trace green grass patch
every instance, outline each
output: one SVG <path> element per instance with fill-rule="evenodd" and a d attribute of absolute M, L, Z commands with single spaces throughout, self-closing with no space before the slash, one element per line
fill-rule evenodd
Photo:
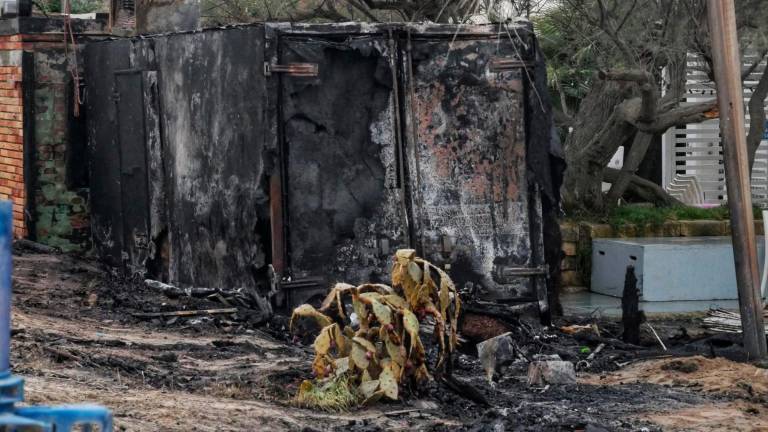
<path fill-rule="evenodd" d="M 633 205 L 628 205 L 614 208 L 608 215 L 593 215 L 579 218 L 577 219 L 601 223 L 606 223 L 617 229 L 629 225 L 640 227 L 652 226 L 657 227 L 668 221 L 697 220 L 728 220 L 730 216 L 729 208 L 725 206 L 705 208 L 682 206 L 661 208 Z M 755 220 L 762 220 L 762 209 L 755 207 L 753 212 Z"/>
<path fill-rule="evenodd" d="M 347 411 L 358 405 L 359 399 L 347 375 L 342 375 L 320 382 L 304 381 L 301 386 L 300 390 L 296 397 L 295 402 L 299 406 L 305 408 L 316 409 L 329 412 L 342 412 Z"/>

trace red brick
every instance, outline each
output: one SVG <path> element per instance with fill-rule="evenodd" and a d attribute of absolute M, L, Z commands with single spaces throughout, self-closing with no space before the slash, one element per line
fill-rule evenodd
<path fill-rule="evenodd" d="M 0 74 L 15 73 L 21 73 L 21 68 L 18 66 L 0 66 Z M 1 41 L 4 42 L 6 41 Z"/>
<path fill-rule="evenodd" d="M 13 83 L 20 82 L 22 81 L 20 73 L 7 73 L 3 74 L 0 74 L 0 81 L 4 81 Z"/>
<path fill-rule="evenodd" d="M 22 134 L 22 130 L 17 128 L 14 128 L 0 127 L 0 135 L 8 135 L 21 136 Z"/>
<path fill-rule="evenodd" d="M 0 149 L 0 156 L 3 156 L 18 159 L 23 160 L 23 152 L 10 150 Z"/>
<path fill-rule="evenodd" d="M 19 129 L 23 129 L 23 121 L 13 120 L 0 119 L 0 127 L 12 128 Z"/>
<path fill-rule="evenodd" d="M 14 88 L 10 89 L 4 89 L 0 88 L 0 97 L 8 97 L 12 98 L 21 99 L 22 98 L 22 94 L 21 89 L 14 86 Z"/>
<path fill-rule="evenodd" d="M 23 105 L 22 100 L 21 98 L 9 97 L 0 97 L 0 105 L 22 106 Z"/>
<path fill-rule="evenodd" d="M 17 182 L 23 182 L 24 180 L 22 175 L 20 174 L 11 173 L 7 172 L 4 172 L 0 170 L 0 179 L 5 179 Z"/>
<path fill-rule="evenodd" d="M 19 105 L 14 105 L 0 104 L 0 112 L 15 113 L 21 114 L 22 112 L 22 107 Z"/>
<path fill-rule="evenodd" d="M 22 137 L 18 135 L 14 135 L 0 134 L 0 142 L 13 143 L 22 144 L 23 142 L 23 137 Z"/>
<path fill-rule="evenodd" d="M 12 50 L 14 51 L 23 49 L 24 44 L 20 42 L 0 42 L 0 50 L 7 51 Z"/>
<path fill-rule="evenodd" d="M 23 144 L 19 143 L 12 143 L 4 142 L 0 141 L 0 149 L 2 149 L 14 151 L 23 151 Z"/>
<path fill-rule="evenodd" d="M 23 162 L 21 159 L 17 159 L 4 156 L 0 155 L 0 165 L 7 165 L 18 168 L 17 172 L 23 172 Z"/>
<path fill-rule="evenodd" d="M 23 117 L 21 113 L 9 112 L 4 112 L 0 111 L 0 119 L 9 120 L 22 121 Z"/>

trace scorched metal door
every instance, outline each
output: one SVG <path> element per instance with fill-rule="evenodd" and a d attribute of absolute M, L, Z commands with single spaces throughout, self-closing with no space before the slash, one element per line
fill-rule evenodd
<path fill-rule="evenodd" d="M 543 277 L 543 264 L 540 251 L 541 234 L 534 221 L 538 208 L 535 189 L 529 187 L 526 162 L 524 69 L 518 54 L 526 48 L 512 43 L 505 34 L 501 39 L 450 37 L 444 38 L 414 35 L 403 45 L 404 67 L 407 73 L 409 162 L 416 241 L 420 251 L 430 260 L 448 269 L 459 286 L 475 293 L 479 299 L 495 302 L 538 302 L 542 297 L 539 278 Z"/>
<path fill-rule="evenodd" d="M 144 274 L 146 260 L 149 254 L 149 198 L 144 111 L 143 77 L 141 71 L 119 71 L 115 75 L 115 82 L 118 125 L 117 130 L 120 160 L 120 180 L 123 221 L 123 261 L 127 271 L 132 274 Z"/>
<path fill-rule="evenodd" d="M 267 69 L 280 80 L 280 149 L 282 164 L 282 197 L 271 197 L 282 201 L 287 267 L 283 275 L 282 289 L 289 294 L 288 303 L 296 305 L 314 296 L 324 295 L 334 283 L 388 282 L 392 255 L 396 249 L 407 245 L 402 173 L 397 167 L 401 153 L 398 148 L 394 67 L 389 51 L 394 41 L 385 36 L 326 36 L 320 37 L 281 35 L 279 47 L 279 64 L 268 65 Z"/>

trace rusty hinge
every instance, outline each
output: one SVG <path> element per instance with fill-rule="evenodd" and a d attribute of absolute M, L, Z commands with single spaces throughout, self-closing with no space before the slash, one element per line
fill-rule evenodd
<path fill-rule="evenodd" d="M 505 283 L 508 283 L 509 279 L 525 277 L 546 277 L 549 273 L 549 266 L 545 264 L 537 267 L 523 267 L 499 266 L 494 269 L 494 273 L 496 273 L 498 278 Z"/>
<path fill-rule="evenodd" d="M 521 68 L 528 68 L 533 66 L 533 62 L 526 62 L 519 59 L 501 58 L 493 58 L 490 62 L 490 71 L 496 73 L 501 72 L 508 71 Z"/>
<path fill-rule="evenodd" d="M 527 277 L 544 276 L 548 275 L 549 271 L 548 265 L 542 265 L 544 266 L 532 267 L 522 267 L 500 266 L 498 270 L 501 276 L 505 278 L 518 277 Z"/>
<path fill-rule="evenodd" d="M 273 64 L 265 61 L 264 68 L 265 76 L 270 76 L 274 73 L 283 73 L 289 76 L 306 77 L 316 77 L 319 73 L 319 68 L 318 64 L 312 63 L 291 63 L 284 65 Z"/>

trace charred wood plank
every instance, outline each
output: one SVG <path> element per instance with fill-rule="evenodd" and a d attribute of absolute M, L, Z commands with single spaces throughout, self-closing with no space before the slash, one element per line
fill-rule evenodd
<path fill-rule="evenodd" d="M 622 297 L 622 322 L 624 331 L 622 338 L 624 342 L 638 345 L 640 341 L 640 326 L 642 323 L 642 314 L 639 308 L 639 291 L 637 288 L 637 281 L 634 266 L 628 266 L 626 271 L 625 284 Z"/>

